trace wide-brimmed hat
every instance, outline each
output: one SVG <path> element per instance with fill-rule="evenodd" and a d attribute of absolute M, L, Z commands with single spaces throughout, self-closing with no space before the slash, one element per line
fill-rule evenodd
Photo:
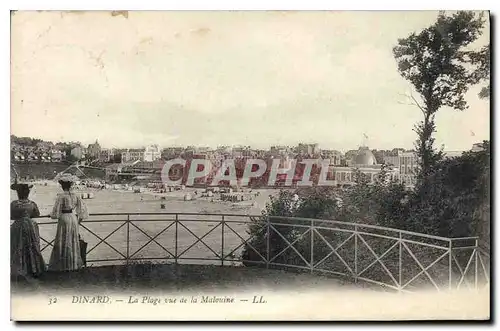
<path fill-rule="evenodd" d="M 20 190 L 29 190 L 34 186 L 31 184 L 24 183 L 20 183 L 14 182 L 16 183 L 11 184 L 10 189 L 11 187 L 11 190 L 19 191 Z"/>
<path fill-rule="evenodd" d="M 79 180 L 77 176 L 67 173 L 63 173 L 65 174 L 60 174 L 56 176 L 56 180 L 59 182 L 73 183 Z"/>

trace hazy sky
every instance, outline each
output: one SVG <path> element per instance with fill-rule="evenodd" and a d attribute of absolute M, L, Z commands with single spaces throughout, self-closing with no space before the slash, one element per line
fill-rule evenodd
<path fill-rule="evenodd" d="M 401 95 L 410 91 L 410 86 L 398 73 L 392 50 L 398 39 L 427 26 L 435 20 L 437 12 L 416 12 L 129 12 L 127 17 L 106 12 L 67 13 L 49 12 L 19 12 L 12 17 L 12 59 L 11 130 L 14 135 L 37 137 L 54 141 L 77 140 L 87 144 L 98 139 L 104 147 L 136 147 L 152 143 L 162 145 L 189 145 L 247 144 L 256 147 L 303 142 L 317 142 L 322 147 L 343 150 L 357 148 L 366 132 L 370 148 L 412 147 L 416 137 L 411 128 L 422 116 L 418 108 L 400 103 L 408 101 Z M 469 149 L 473 143 L 489 138 L 489 102 L 477 98 L 478 86 L 467 95 L 470 108 L 464 113 L 442 108 L 437 117 L 436 145 L 444 144 L 447 150 Z M 489 43 L 489 35 L 487 31 L 478 44 Z"/>

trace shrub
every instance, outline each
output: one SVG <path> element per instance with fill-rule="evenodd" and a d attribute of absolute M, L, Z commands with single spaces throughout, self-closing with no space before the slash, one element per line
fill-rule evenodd
<path fill-rule="evenodd" d="M 459 157 L 440 161 L 429 176 L 421 181 L 413 192 L 407 191 L 402 184 L 388 180 L 388 173 L 384 164 L 374 184 L 369 184 L 367 178 L 356 168 L 353 172 L 356 185 L 346 189 L 327 187 L 301 188 L 295 191 L 282 191 L 268 203 L 260 218 L 256 219 L 249 227 L 250 245 L 245 245 L 242 257 L 245 265 L 257 265 L 256 261 L 262 260 L 259 255 L 272 258 L 279 254 L 272 262 L 279 264 L 290 264 L 307 267 L 297 252 L 301 254 L 308 262 L 312 256 L 315 263 L 331 251 L 330 246 L 334 246 L 344 239 L 339 235 L 343 232 L 325 231 L 314 237 L 314 252 L 311 252 L 311 238 L 310 233 L 303 235 L 307 228 L 293 228 L 285 224 L 309 225 L 311 221 L 295 219 L 281 219 L 276 217 L 288 217 L 322 219 L 331 219 L 352 223 L 369 224 L 446 237 L 481 235 L 489 249 L 489 202 L 490 158 L 489 143 L 485 142 L 482 152 L 468 152 Z M 370 246 L 379 254 L 387 250 L 394 241 L 371 238 Z M 384 270 L 374 268 L 364 276 L 373 279 L 382 279 L 391 282 Z M 344 245 L 343 258 L 348 264 L 354 261 L 352 241 Z M 398 254 L 387 257 L 386 264 L 393 274 L 399 268 Z M 413 251 L 425 262 L 432 262 L 435 257 L 426 255 L 424 247 L 420 246 Z M 358 251 L 358 261 L 374 261 L 373 253 Z M 333 270 L 338 267 L 343 267 L 344 261 L 327 263 L 326 269 Z M 403 272 L 421 271 L 415 264 Z M 289 248 L 282 252 L 288 245 L 294 242 L 293 249 Z M 444 273 L 444 265 L 436 265 Z M 296 193 L 300 198 L 298 202 L 293 198 Z M 269 234 L 269 253 L 266 249 Z M 406 257 L 404 262 L 411 261 L 411 257 Z M 317 227 L 322 222 L 316 221 Z M 268 230 L 267 221 L 271 223 Z"/>

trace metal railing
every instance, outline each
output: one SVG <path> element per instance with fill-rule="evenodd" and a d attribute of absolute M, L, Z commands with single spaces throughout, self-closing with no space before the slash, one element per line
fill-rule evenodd
<path fill-rule="evenodd" d="M 267 217 L 231 214 L 163 213 L 107 213 L 92 215 L 80 224 L 80 234 L 89 244 L 87 251 L 88 264 L 127 263 L 159 260 L 164 262 L 187 263 L 194 261 L 224 265 L 239 263 L 243 265 L 303 270 L 312 273 L 331 274 L 369 282 L 400 291 L 409 291 L 422 286 L 431 286 L 438 290 L 467 287 L 473 289 L 489 284 L 490 264 L 488 255 L 479 248 L 479 237 L 447 238 L 370 225 L 318 219 L 279 217 Z M 48 254 L 53 242 L 57 222 L 40 220 L 39 224 L 42 244 L 42 254 Z M 252 235 L 248 232 L 249 226 L 253 227 Z M 151 249 L 151 244 L 156 244 L 156 249 Z"/>

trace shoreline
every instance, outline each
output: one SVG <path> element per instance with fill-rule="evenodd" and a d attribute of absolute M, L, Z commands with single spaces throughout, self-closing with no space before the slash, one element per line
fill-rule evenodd
<path fill-rule="evenodd" d="M 220 200 L 220 192 L 211 197 L 201 196 L 200 192 L 205 190 L 203 189 L 188 187 L 183 190 L 162 193 L 146 188 L 142 193 L 137 193 L 130 189 L 120 189 L 108 188 L 104 189 L 82 187 L 73 189 L 75 193 L 91 193 L 92 198 L 83 198 L 90 214 L 111 213 L 132 213 L 151 212 L 192 213 L 199 214 L 210 213 L 252 215 L 260 215 L 271 197 L 279 193 L 278 189 L 252 189 L 252 193 L 261 193 L 244 201 L 237 201 Z M 41 215 L 47 216 L 52 209 L 54 198 L 61 192 L 58 182 L 47 180 L 31 182 L 34 186 L 30 195 L 30 200 L 34 201 L 39 207 Z M 15 191 L 11 191 L 11 201 L 18 199 Z M 191 195 L 191 199 L 186 201 L 183 197 L 187 194 Z M 247 192 L 235 192 L 234 194 L 250 194 Z M 193 194 L 198 190 L 198 195 Z"/>

